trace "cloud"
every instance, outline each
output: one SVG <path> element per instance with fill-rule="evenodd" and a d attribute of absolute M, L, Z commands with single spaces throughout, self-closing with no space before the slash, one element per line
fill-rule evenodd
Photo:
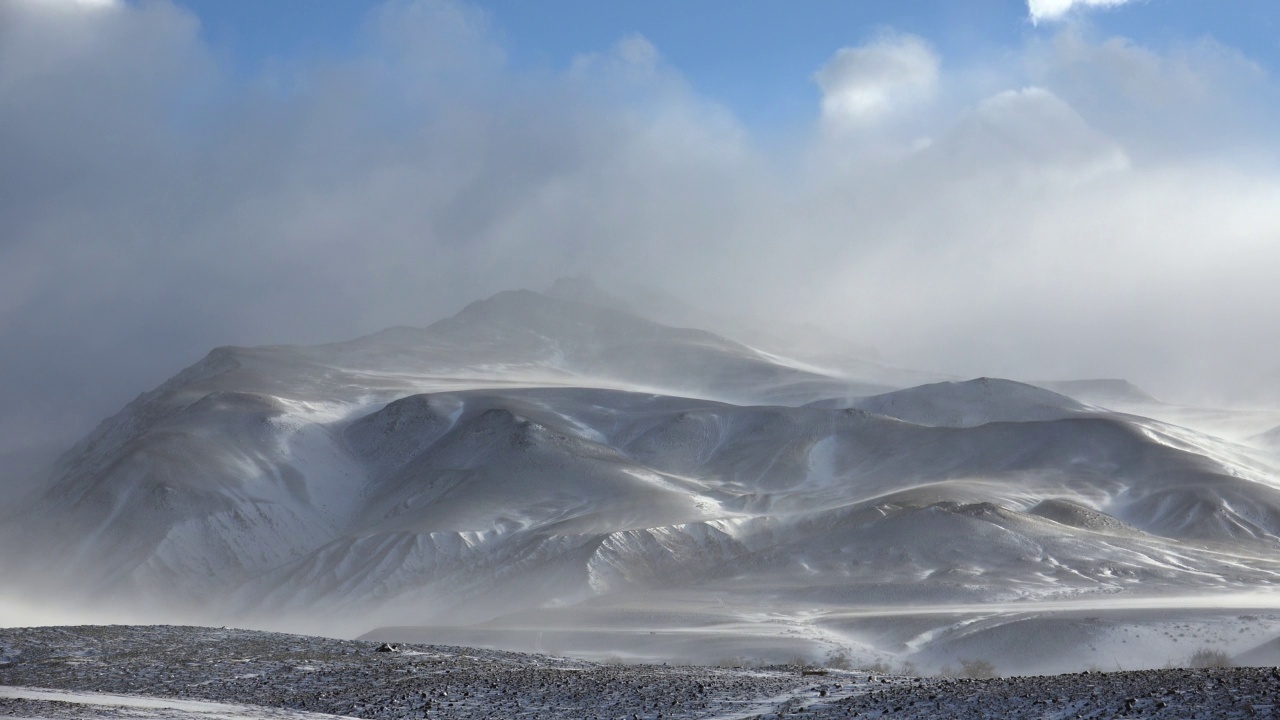
<path fill-rule="evenodd" d="M 1029 87 L 1024 89 L 1004 91 L 981 101 L 974 110 L 962 117 L 932 149 L 933 153 L 947 153 L 950 161 L 966 168 L 983 167 L 988 172 L 996 168 L 1018 168 L 1022 179 L 1028 182 L 1047 175 L 1060 182 L 1069 184 L 1091 180 L 1101 175 L 1126 170 L 1131 165 L 1122 147 L 1092 127 L 1069 105 L 1050 91 L 1039 87 Z"/>
<path fill-rule="evenodd" d="M 1115 7 L 1129 3 L 1134 0 L 1028 0 L 1028 8 L 1030 16 L 1033 22 L 1054 21 L 1062 19 L 1078 8 L 1096 8 Z"/>
<path fill-rule="evenodd" d="M 1242 54 L 1207 37 L 1157 50 L 1121 37 L 1094 40 L 1079 28 L 1069 27 L 1047 39 L 1033 41 L 1024 55 L 1030 83 L 1050 87 L 1106 134 L 1123 138 L 1133 156 L 1160 156 L 1177 147 L 1181 153 L 1220 156 L 1248 146 L 1252 155 L 1263 145 L 1273 145 L 1270 121 L 1280 108 L 1276 87 L 1262 67 Z"/>
<path fill-rule="evenodd" d="M 1164 395 L 1204 388 L 1227 391 L 1270 369 L 1280 341 L 1260 329 L 1280 325 L 1280 290 L 1264 272 L 1280 263 L 1280 181 L 1270 165 L 1235 161 L 1276 151 L 1274 84 L 1224 48 L 1157 49 L 1065 31 L 1010 51 L 998 64 L 948 68 L 924 39 L 894 34 L 836 53 L 818 73 L 824 115 L 783 152 L 763 142 L 638 35 L 584 54 L 562 72 L 513 70 L 489 18 L 471 6 L 442 0 L 395 1 L 371 13 L 361 53 L 347 60 L 280 65 L 245 81 L 203 43 L 196 18 L 170 2 L 120 3 L 109 12 L 55 13 L 30 0 L 0 4 L 0 407 L 0 453 L 69 443 L 108 413 L 218 345 L 341 340 L 396 324 L 425 325 L 486 294 L 513 287 L 544 287 L 559 275 L 588 273 L 607 283 L 636 283 L 677 293 L 704 307 L 769 320 L 807 321 L 878 347 L 892 363 L 960 373 L 1030 377 L 1124 375 Z M 979 90 L 959 78 L 986 77 Z"/>
<path fill-rule="evenodd" d="M 834 127 L 854 126 L 874 122 L 932 97 L 938 85 L 940 59 L 929 44 L 918 36 L 903 34 L 890 34 L 866 45 L 839 49 L 814 77 L 822 91 L 822 113 L 824 121 Z"/>
<path fill-rule="evenodd" d="M 118 8 L 121 0 L 13 0 L 17 2 L 23 2 L 49 10 L 62 11 L 97 10 Z"/>

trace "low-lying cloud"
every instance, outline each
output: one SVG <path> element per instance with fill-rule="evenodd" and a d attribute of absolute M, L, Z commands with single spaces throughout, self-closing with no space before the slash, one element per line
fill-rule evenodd
<path fill-rule="evenodd" d="M 1280 290 L 1267 273 L 1280 261 L 1280 180 L 1276 175 L 1276 86 L 1258 67 L 1224 46 L 1151 48 L 1069 29 L 1034 39 L 995 66 L 944 58 L 923 38 L 889 32 L 863 45 L 837 49 L 815 76 L 823 101 L 793 144 L 764 142 L 715 99 L 704 96 L 641 35 L 585 52 L 562 72 L 514 70 L 484 13 L 446 0 L 393 0 L 372 13 L 355 57 L 271 66 L 248 80 L 234 75 L 202 38 L 198 20 L 176 5 L 21 0 L 0 4 L 0 362 L 0 451 L 64 444 L 124 402 L 220 344 L 334 341 L 395 324 L 424 325 L 483 295 L 513 287 L 542 287 L 566 273 L 661 288 L 711 309 L 773 321 L 807 321 L 877 347 L 890 362 L 960 374 L 1047 378 L 1124 375 L 1163 395 L 1238 394 L 1277 367 Z M 1071 3 L 1031 3 L 1032 16 L 1055 17 Z"/>

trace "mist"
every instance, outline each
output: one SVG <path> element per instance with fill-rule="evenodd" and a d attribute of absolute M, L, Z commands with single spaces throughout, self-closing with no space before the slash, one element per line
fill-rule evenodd
<path fill-rule="evenodd" d="M 281 58 L 248 75 L 236 72 L 181 4 L 7 0 L 0 7 L 0 445 L 12 486 L 128 400 L 220 345 L 334 342 L 399 324 L 423 326 L 503 288 L 543 288 L 562 275 L 589 275 L 604 287 L 639 286 L 676 296 L 709 314 L 809 325 L 875 350 L 889 363 L 943 373 L 1041 379 L 1124 376 L 1166 400 L 1261 403 L 1276 391 L 1280 288 L 1270 275 L 1280 258 L 1280 190 L 1276 159 L 1277 86 L 1262 67 L 1213 39 L 1155 48 L 1097 34 L 1085 21 L 1037 26 L 1003 56 L 959 63 L 939 53 L 931 39 L 884 30 L 852 40 L 813 71 L 813 114 L 785 131 L 758 134 L 691 82 L 640 34 L 583 52 L 566 67 L 511 67 L 494 19 L 464 2 L 394 0 L 370 12 L 351 57 Z"/>

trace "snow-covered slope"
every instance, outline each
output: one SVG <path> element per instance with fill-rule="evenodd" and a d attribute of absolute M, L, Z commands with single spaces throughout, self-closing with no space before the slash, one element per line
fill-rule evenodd
<path fill-rule="evenodd" d="M 1280 579 L 1280 489 L 1274 456 L 1193 430 L 1098 408 L 1032 385 L 987 378 L 890 390 L 851 371 L 825 370 L 700 331 L 665 326 L 618 309 L 528 292 L 500 293 L 426 329 L 397 328 L 345 343 L 312 347 L 222 348 L 127 406 L 64 456 L 48 488 L 21 521 L 3 527 L 5 548 L 17 548 L 23 576 L 50 575 L 56 587 L 130 603 L 179 604 L 196 612 L 355 632 L 380 624 L 529 623 L 530 613 L 575 614 L 611 598 L 644 598 L 652 607 L 769 606 L 782 615 L 871 604 L 1009 602 L 1088 596 L 1176 594 L 1268 589 Z"/>
<path fill-rule="evenodd" d="M 1063 419 L 1080 415 L 1089 411 L 1086 407 L 1068 397 L 1033 386 L 1002 379 L 981 378 L 964 382 L 948 382 L 925 385 L 866 398 L 852 404 L 856 407 L 922 425 L 956 427 L 969 427 L 997 421 L 1016 422 Z"/>
<path fill-rule="evenodd" d="M 578 601 L 599 593 L 721 580 L 763 586 L 825 588 L 834 576 L 842 593 L 985 597 L 1270 583 L 1278 568 L 1268 561 L 1249 573 L 1186 540 L 1239 544 L 1252 556 L 1266 556 L 1280 527 L 1280 493 L 1267 484 L 1235 477 L 1223 465 L 1160 443 L 1121 419 L 1106 416 L 951 428 L 921 426 L 866 412 L 815 408 L 745 407 L 611 391 L 574 389 L 441 394 L 403 399 L 351 426 L 363 456 L 395 458 L 374 474 L 358 539 L 344 537 L 263 582 L 272 598 L 299 609 L 333 601 L 358 605 L 371 584 L 387 599 L 448 586 L 466 607 L 431 601 L 449 614 L 486 615 L 521 604 Z M 333 585 L 335 567 L 360 568 L 361 583 Z M 534 592 L 539 574 L 557 580 Z"/>

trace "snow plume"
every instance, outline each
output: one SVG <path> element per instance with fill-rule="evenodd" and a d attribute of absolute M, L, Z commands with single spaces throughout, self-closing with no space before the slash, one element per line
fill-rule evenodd
<path fill-rule="evenodd" d="M 512 66 L 494 18 L 467 4 L 445 0 L 395 0 L 373 10 L 351 57 L 273 62 L 247 78 L 202 38 L 197 18 L 168 0 L 110 4 L 20 0 L 0 6 L 0 453 L 66 444 L 129 399 L 217 345 L 333 341 L 398 324 L 424 325 L 498 289 L 544 287 L 561 275 L 588 274 L 605 284 L 637 283 L 686 298 L 701 307 L 760 319 L 808 322 L 878 347 L 887 361 L 962 374 L 1030 377 L 1125 376 L 1168 398 L 1195 384 L 1216 388 L 1269 372 L 1280 341 L 1260 329 L 1280 325 L 1280 288 L 1267 273 L 1280 262 L 1280 185 L 1275 170 L 1277 95 L 1273 81 L 1227 48 L 1168 49 L 1069 34 L 1037 35 L 993 61 L 955 62 L 920 37 L 891 32 L 833 53 L 817 73 L 811 120 L 764 139 L 692 83 L 648 39 L 630 35 L 611 47 L 586 47 L 568 67 L 525 71 Z M 1031 4 L 1046 19 L 1061 5 Z"/>
<path fill-rule="evenodd" d="M 1129 3 L 1134 0 L 1028 0 L 1028 8 L 1031 19 L 1035 23 L 1060 20 L 1077 8 L 1115 7 Z"/>

